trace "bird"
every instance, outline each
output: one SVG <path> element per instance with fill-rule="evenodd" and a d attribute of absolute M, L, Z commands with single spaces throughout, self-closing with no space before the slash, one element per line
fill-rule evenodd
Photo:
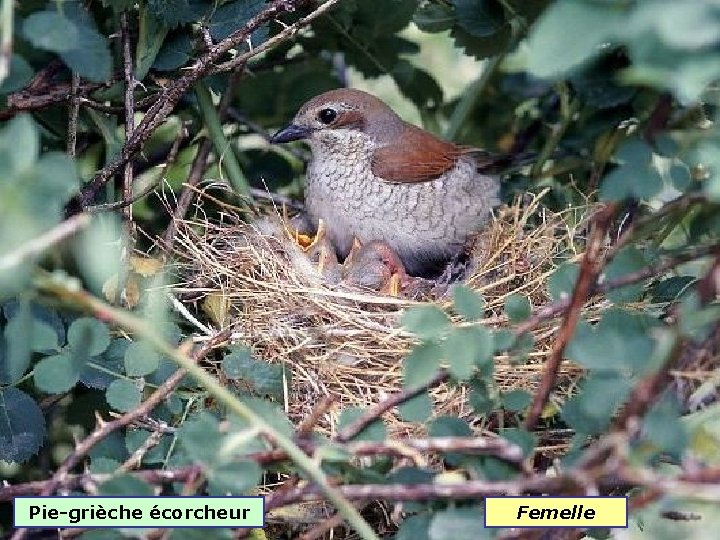
<path fill-rule="evenodd" d="M 375 240 L 361 246 L 357 240 L 344 264 L 344 280 L 347 284 L 397 296 L 402 286 L 406 285 L 409 279 L 404 267 L 397 255 L 386 242 Z"/>
<path fill-rule="evenodd" d="M 271 144 L 302 140 L 309 144 L 312 156 L 306 171 L 305 205 L 310 222 L 316 227 L 321 220 L 326 224 L 328 238 L 341 258 L 348 255 L 356 238 L 362 243 L 383 242 L 396 253 L 410 275 L 425 275 L 461 254 L 468 238 L 484 226 L 499 203 L 500 180 L 497 175 L 484 172 L 499 159 L 487 159 L 487 154 L 477 149 L 458 146 L 404 120 L 379 98 L 358 89 L 340 88 L 317 95 L 301 106 L 291 123 L 270 137 Z"/>

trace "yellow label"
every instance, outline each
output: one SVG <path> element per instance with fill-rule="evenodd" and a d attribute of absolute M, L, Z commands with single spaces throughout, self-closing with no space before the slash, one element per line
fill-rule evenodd
<path fill-rule="evenodd" d="M 627 497 L 601 497 L 486 497 L 485 527 L 610 527 L 623 528 L 627 527 Z"/>

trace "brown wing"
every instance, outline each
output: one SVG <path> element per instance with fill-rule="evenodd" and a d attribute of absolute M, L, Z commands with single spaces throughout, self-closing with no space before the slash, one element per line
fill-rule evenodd
<path fill-rule="evenodd" d="M 406 128 L 396 142 L 390 144 L 375 151 L 371 168 L 375 176 L 390 182 L 411 183 L 429 181 L 437 178 L 452 168 L 456 163 L 462 152 L 456 145 L 438 138 L 427 132 L 410 124 L 406 124 Z"/>

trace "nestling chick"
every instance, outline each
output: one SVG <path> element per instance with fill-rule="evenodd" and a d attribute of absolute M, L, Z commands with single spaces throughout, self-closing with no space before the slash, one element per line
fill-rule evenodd
<path fill-rule="evenodd" d="M 459 253 L 470 234 L 479 230 L 490 216 L 491 209 L 498 204 L 499 181 L 497 177 L 480 172 L 478 162 L 472 154 L 478 150 L 460 148 L 404 121 L 382 101 L 362 91 L 350 89 L 338 89 L 321 94 L 303 105 L 290 125 L 275 134 L 270 142 L 281 143 L 302 139 L 307 140 L 312 150 L 312 159 L 307 170 L 306 205 L 310 218 L 316 226 L 321 218 L 326 223 L 330 240 L 341 257 L 348 255 L 355 237 L 364 244 L 381 240 L 393 249 L 411 274 L 418 275 Z"/>

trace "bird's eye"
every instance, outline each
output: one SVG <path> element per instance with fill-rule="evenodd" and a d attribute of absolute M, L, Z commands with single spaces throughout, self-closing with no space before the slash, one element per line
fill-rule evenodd
<path fill-rule="evenodd" d="M 327 125 L 331 123 L 336 119 L 337 115 L 336 111 L 330 108 L 326 108 L 321 110 L 318 114 L 318 118 L 322 123 Z"/>

